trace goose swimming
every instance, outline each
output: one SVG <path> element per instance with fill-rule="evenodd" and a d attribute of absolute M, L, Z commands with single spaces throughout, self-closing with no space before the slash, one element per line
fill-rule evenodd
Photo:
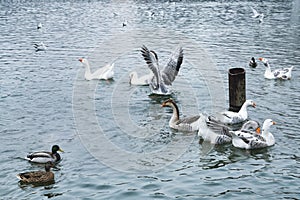
<path fill-rule="evenodd" d="M 256 103 L 252 100 L 246 100 L 243 104 L 239 111 L 240 112 L 226 111 L 219 113 L 215 116 L 210 116 L 215 120 L 221 122 L 225 124 L 237 124 L 242 122 L 246 120 L 248 117 L 247 107 L 251 106 L 255 108 L 256 107 Z"/>
<path fill-rule="evenodd" d="M 274 145 L 275 143 L 275 139 L 271 132 L 269 132 L 270 127 L 276 123 L 271 119 L 266 119 L 263 124 L 262 130 L 262 134 L 260 135 L 247 132 L 243 131 L 229 131 L 232 136 L 232 143 L 234 147 L 245 149 L 255 149 L 262 148 Z"/>
<path fill-rule="evenodd" d="M 139 85 L 144 86 L 149 85 L 149 84 L 151 81 L 153 77 L 154 76 L 152 72 L 151 72 L 148 74 L 144 75 L 140 77 L 139 78 L 137 72 L 134 71 L 129 74 L 130 79 L 129 83 L 131 84 L 129 85 Z"/>
<path fill-rule="evenodd" d="M 232 137 L 230 133 L 228 132 L 233 131 L 228 126 L 220 124 L 219 122 L 215 121 L 209 117 L 205 119 L 203 116 L 202 119 L 199 125 L 198 137 L 199 136 L 205 141 L 207 141 L 211 143 L 211 144 L 215 144 L 219 145 L 229 143 L 232 141 Z M 247 132 L 260 131 L 260 124 L 255 121 L 252 120 L 245 122 L 240 130 L 240 131 Z"/>
<path fill-rule="evenodd" d="M 170 98 L 162 103 L 161 106 L 162 107 L 171 107 L 173 110 L 172 116 L 170 120 L 169 121 L 169 126 L 174 129 L 176 129 L 182 131 L 187 131 L 191 132 L 196 131 L 199 129 L 199 123 L 200 115 L 198 115 L 190 117 L 180 119 L 179 115 L 179 111 L 178 107 L 173 99 Z"/>
<path fill-rule="evenodd" d="M 293 66 L 292 66 L 289 68 L 275 69 L 277 70 L 272 71 L 268 60 L 265 58 L 260 57 L 259 60 L 263 63 L 266 68 L 264 75 L 265 78 L 268 79 L 279 79 L 286 80 L 291 79 Z"/>
<path fill-rule="evenodd" d="M 85 58 L 80 58 L 79 61 L 84 65 L 85 69 L 85 74 L 84 76 L 86 80 L 99 79 L 103 79 L 105 80 L 112 79 L 114 75 L 114 64 L 113 62 L 110 66 L 109 64 L 97 70 L 93 73 L 91 73 L 90 66 L 88 60 Z"/>

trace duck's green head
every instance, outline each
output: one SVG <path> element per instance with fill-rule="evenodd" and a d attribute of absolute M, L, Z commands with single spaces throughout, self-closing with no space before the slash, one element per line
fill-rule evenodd
<path fill-rule="evenodd" d="M 52 148 L 52 153 L 56 153 L 57 151 L 64 152 L 58 145 L 53 145 Z"/>

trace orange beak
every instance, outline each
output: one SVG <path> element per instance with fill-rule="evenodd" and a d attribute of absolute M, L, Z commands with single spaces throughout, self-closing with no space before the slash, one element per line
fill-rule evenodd
<path fill-rule="evenodd" d="M 262 61 L 264 59 L 261 57 L 257 59 L 261 60 L 259 61 Z"/>
<path fill-rule="evenodd" d="M 261 130 L 259 126 L 256 130 L 256 133 L 259 134 L 260 134 Z"/>
<path fill-rule="evenodd" d="M 81 62 L 84 60 L 81 58 L 78 60 Z"/>
<path fill-rule="evenodd" d="M 256 107 L 256 103 L 253 103 L 252 105 L 255 109 Z"/>
<path fill-rule="evenodd" d="M 277 123 L 273 121 L 273 125 L 275 125 Z"/>

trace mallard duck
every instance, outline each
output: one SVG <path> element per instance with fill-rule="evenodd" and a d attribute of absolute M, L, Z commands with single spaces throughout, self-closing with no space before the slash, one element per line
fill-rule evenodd
<path fill-rule="evenodd" d="M 17 175 L 18 180 L 19 179 L 21 183 L 30 184 L 37 184 L 54 183 L 54 173 L 50 171 L 50 168 L 54 166 L 53 165 L 51 162 L 47 162 L 45 165 L 45 171 L 37 171 L 21 173 Z"/>
<path fill-rule="evenodd" d="M 250 133 L 252 132 L 244 131 L 229 131 L 232 136 L 232 143 L 234 147 L 245 149 L 255 149 L 262 148 L 274 145 L 275 143 L 275 139 L 273 135 L 269 131 L 270 127 L 276 123 L 271 119 L 266 119 L 263 124 L 262 133 L 261 135 Z"/>
<path fill-rule="evenodd" d="M 256 68 L 257 66 L 257 62 L 256 62 L 254 57 L 252 57 L 249 63 L 249 66 L 253 68 Z"/>
<path fill-rule="evenodd" d="M 169 126 L 174 129 L 176 129 L 182 131 L 187 131 L 191 132 L 193 131 L 197 131 L 199 128 L 198 124 L 199 124 L 200 115 L 198 115 L 181 119 L 180 119 L 179 115 L 179 111 L 178 107 L 174 101 L 174 100 L 170 98 L 162 103 L 161 106 L 162 107 L 166 107 L 168 106 L 172 108 L 173 109 L 173 113 L 171 118 L 169 121 Z"/>
<path fill-rule="evenodd" d="M 178 47 L 171 56 L 166 66 L 161 70 L 160 69 L 158 61 L 158 57 L 155 51 L 151 50 L 150 50 L 145 46 L 143 46 L 141 51 L 144 59 L 146 61 L 147 65 L 154 75 L 149 84 L 151 90 L 153 94 L 167 95 L 171 94 L 169 86 L 171 86 L 177 75 L 183 61 L 183 51 L 182 47 Z"/>
<path fill-rule="evenodd" d="M 215 116 L 210 116 L 213 118 L 215 118 L 215 120 L 221 122 L 225 124 L 237 124 L 242 122 L 246 120 L 248 117 L 247 107 L 249 106 L 256 107 L 256 103 L 252 100 L 246 100 L 243 104 L 239 111 L 240 112 L 226 111 L 219 113 Z"/>
<path fill-rule="evenodd" d="M 275 69 L 277 70 L 271 71 L 271 68 L 269 62 L 266 58 L 259 58 L 259 60 L 263 63 L 266 68 L 266 70 L 264 74 L 264 77 L 267 79 L 280 79 L 284 80 L 291 79 L 291 75 L 293 67 L 292 65 L 290 68 Z"/>
<path fill-rule="evenodd" d="M 31 153 L 32 154 L 27 155 L 27 157 L 25 157 L 25 159 L 31 162 L 40 163 L 45 163 L 50 162 L 55 163 L 60 161 L 61 159 L 61 158 L 58 152 L 63 152 L 63 150 L 57 145 L 53 145 L 52 147 L 52 151 L 50 152 L 43 151 Z"/>
<path fill-rule="evenodd" d="M 86 80 L 99 79 L 103 79 L 105 80 L 112 79 L 114 75 L 114 64 L 113 62 L 110 66 L 109 64 L 97 70 L 93 73 L 91 73 L 90 66 L 88 60 L 85 58 L 80 58 L 79 61 L 84 65 L 85 69 L 85 75 L 84 75 Z"/>

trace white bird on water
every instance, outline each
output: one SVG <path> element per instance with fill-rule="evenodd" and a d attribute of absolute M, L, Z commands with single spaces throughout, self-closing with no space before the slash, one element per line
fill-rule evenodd
<path fill-rule="evenodd" d="M 291 79 L 293 66 L 292 66 L 288 68 L 277 69 L 273 71 L 271 69 L 269 62 L 266 58 L 259 58 L 259 60 L 263 63 L 266 68 L 264 75 L 265 78 L 268 79 L 279 79 L 286 80 Z"/>
<path fill-rule="evenodd" d="M 258 18 L 259 19 L 259 23 L 262 23 L 264 18 L 264 14 L 262 13 L 258 13 L 257 10 L 255 10 L 252 6 L 251 8 L 253 13 L 252 18 Z"/>
<path fill-rule="evenodd" d="M 153 77 L 154 76 L 152 72 L 150 72 L 150 73 L 139 77 L 136 71 L 134 71 L 129 74 L 130 79 L 129 83 L 131 84 L 129 85 L 139 85 L 144 86 L 149 85 L 150 82 Z"/>
<path fill-rule="evenodd" d="M 37 26 L 37 28 L 38 30 L 42 29 L 43 26 L 41 22 L 39 22 Z"/>
<path fill-rule="evenodd" d="M 226 111 L 219 113 L 215 116 L 209 116 L 216 121 L 223 122 L 221 123 L 228 124 L 237 124 L 242 122 L 246 120 L 248 117 L 247 107 L 249 106 L 256 107 L 256 103 L 252 100 L 246 100 L 243 104 L 239 111 L 240 112 Z"/>
<path fill-rule="evenodd" d="M 230 132 L 232 136 L 232 143 L 234 147 L 245 149 L 255 149 L 262 148 L 274 145 L 275 143 L 275 139 L 271 132 L 269 132 L 270 127 L 276 123 L 271 119 L 266 119 L 263 124 L 262 130 L 262 134 L 261 135 L 249 133 L 250 132 L 236 131 L 230 131 Z"/>
<path fill-rule="evenodd" d="M 38 51 L 46 51 L 47 49 L 46 45 L 42 42 L 38 43 L 36 43 L 33 45 L 37 52 Z"/>
<path fill-rule="evenodd" d="M 114 63 L 110 64 L 109 64 L 97 70 L 93 73 L 91 73 L 90 66 L 88 60 L 85 58 L 80 58 L 79 61 L 84 65 L 85 69 L 85 75 L 84 75 L 86 80 L 99 79 L 103 79 L 105 80 L 112 79 L 114 75 Z"/>
<path fill-rule="evenodd" d="M 158 57 L 156 53 L 152 50 L 150 50 L 145 46 L 143 46 L 141 51 L 144 59 L 150 70 L 152 71 L 154 76 L 149 84 L 149 86 L 153 94 L 166 95 L 170 95 L 171 93 L 169 86 L 170 87 L 175 79 L 178 73 L 180 68 L 183 61 L 183 50 L 181 46 L 178 47 L 171 56 L 166 66 L 161 70 L 160 69 L 158 61 Z"/>

